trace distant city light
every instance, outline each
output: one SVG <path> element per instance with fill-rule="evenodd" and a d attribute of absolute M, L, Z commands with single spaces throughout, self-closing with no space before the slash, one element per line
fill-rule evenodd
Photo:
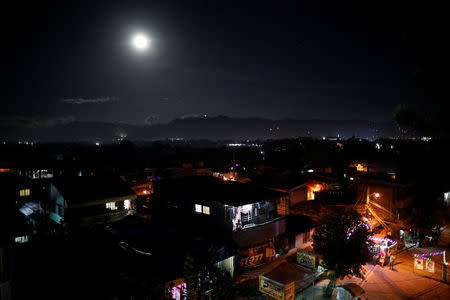
<path fill-rule="evenodd" d="M 95 143 L 96 146 L 100 146 L 100 143 L 98 142 Z"/>

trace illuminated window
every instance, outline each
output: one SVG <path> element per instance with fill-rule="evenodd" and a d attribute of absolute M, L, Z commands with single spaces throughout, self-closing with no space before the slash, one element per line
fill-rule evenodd
<path fill-rule="evenodd" d="M 25 243 L 29 241 L 29 236 L 19 236 L 21 237 L 16 237 L 15 240 L 16 243 Z"/>
<path fill-rule="evenodd" d="M 115 202 L 109 202 L 107 203 L 106 204 L 106 208 L 112 210 L 116 210 L 119 208 L 117 207 Z"/>
<path fill-rule="evenodd" d="M 445 194 L 444 192 L 444 201 L 448 204 L 450 201 L 450 192 L 446 192 Z"/>
<path fill-rule="evenodd" d="M 20 190 L 19 195 L 20 193 L 20 197 L 29 196 L 30 194 L 30 189 L 24 189 Z"/>
<path fill-rule="evenodd" d="M 205 214 L 210 215 L 210 207 L 208 206 L 203 206 L 199 204 L 195 204 L 195 212 L 197 213 L 201 213 Z"/>
<path fill-rule="evenodd" d="M 131 201 L 129 200 L 124 200 L 124 209 L 128 210 L 131 209 Z"/>

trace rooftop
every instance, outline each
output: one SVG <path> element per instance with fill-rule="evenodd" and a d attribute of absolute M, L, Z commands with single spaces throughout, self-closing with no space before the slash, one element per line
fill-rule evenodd
<path fill-rule="evenodd" d="M 126 182 L 123 181 L 119 176 L 76 176 L 57 178 L 52 181 L 65 200 L 75 203 L 86 202 L 96 200 L 101 200 L 116 197 L 120 197 L 132 195 L 135 195 L 135 193 Z"/>
<path fill-rule="evenodd" d="M 303 280 L 311 274 L 311 272 L 300 266 L 287 262 L 283 262 L 277 267 L 268 273 L 264 275 L 266 277 L 280 283 L 285 285 L 295 281 Z"/>
<path fill-rule="evenodd" d="M 285 193 L 264 188 L 253 183 L 226 182 L 218 178 L 207 176 L 192 176 L 175 179 L 162 181 L 155 185 L 155 194 L 166 199 L 178 199 L 182 195 L 183 199 L 190 199 L 211 201 L 212 200 L 228 205 L 235 206 L 239 206 L 259 202 L 274 200 L 285 195 Z"/>

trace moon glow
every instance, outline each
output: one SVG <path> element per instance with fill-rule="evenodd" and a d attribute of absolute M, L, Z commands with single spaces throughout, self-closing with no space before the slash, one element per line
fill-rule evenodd
<path fill-rule="evenodd" d="M 145 50 L 149 47 L 150 41 L 148 37 L 146 35 L 142 34 L 136 34 L 132 39 L 132 43 L 135 48 L 140 51 L 144 51 Z"/>

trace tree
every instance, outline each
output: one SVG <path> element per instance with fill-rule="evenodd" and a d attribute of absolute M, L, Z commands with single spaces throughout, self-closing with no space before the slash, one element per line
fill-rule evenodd
<path fill-rule="evenodd" d="M 420 113 L 416 111 L 417 110 L 406 105 L 397 105 L 393 113 L 392 118 L 395 123 L 404 130 L 412 130 L 418 135 L 422 135 L 448 138 L 450 127 L 448 120 L 448 115 L 450 112 L 450 107 L 442 105 L 431 111 L 426 113 L 422 112 Z"/>
<path fill-rule="evenodd" d="M 185 260 L 184 271 L 184 276 L 187 286 L 187 299 L 234 299 L 235 293 L 235 286 L 229 272 L 219 268 L 210 263 L 214 253 L 213 249 L 210 249 L 208 255 L 202 259 L 188 255 Z"/>
<path fill-rule="evenodd" d="M 346 210 L 342 209 L 337 209 L 331 213 L 322 217 L 320 224 L 313 236 L 314 245 L 314 249 L 316 253 L 322 256 L 326 268 L 330 271 L 329 275 L 330 283 L 327 288 L 327 294 L 331 295 L 333 289 L 337 279 L 342 279 L 347 276 L 355 276 L 363 278 L 363 271 L 362 267 L 371 260 L 370 246 L 372 245 L 367 228 L 362 220 L 360 215 L 353 209 Z"/>
<path fill-rule="evenodd" d="M 424 121 L 422 117 L 413 109 L 406 105 L 397 105 L 394 110 L 392 117 L 393 120 L 398 126 L 410 128 L 417 130 L 421 130 L 423 126 Z"/>

